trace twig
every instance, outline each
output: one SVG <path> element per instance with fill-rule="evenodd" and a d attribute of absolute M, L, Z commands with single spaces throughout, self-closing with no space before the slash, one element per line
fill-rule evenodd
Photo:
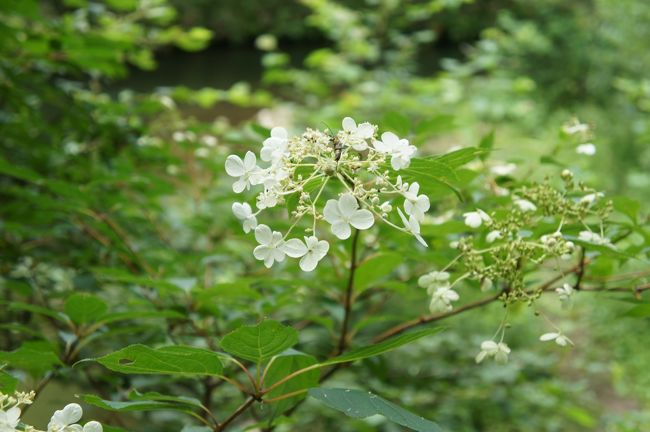
<path fill-rule="evenodd" d="M 357 259 L 357 248 L 360 231 L 355 229 L 352 240 L 351 255 L 348 280 L 344 300 L 344 315 L 338 345 L 334 356 L 339 355 L 345 351 L 347 343 L 348 331 L 351 310 L 354 285 L 354 281 L 357 265 L 356 261 Z"/>
<path fill-rule="evenodd" d="M 250 397 L 241 405 L 225 420 L 221 423 L 215 426 L 214 429 L 215 432 L 220 432 L 224 430 L 231 423 L 238 417 L 242 414 L 254 403 L 256 399 L 254 397 Z"/>

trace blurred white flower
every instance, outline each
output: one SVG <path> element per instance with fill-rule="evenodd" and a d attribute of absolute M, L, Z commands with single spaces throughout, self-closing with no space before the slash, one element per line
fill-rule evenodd
<path fill-rule="evenodd" d="M 579 145 L 576 148 L 576 153 L 584 155 L 592 156 L 596 154 L 596 148 L 594 144 L 590 143 L 587 143 Z"/>
<path fill-rule="evenodd" d="M 251 206 L 247 203 L 236 203 L 238 202 L 232 204 L 232 210 L 236 218 L 243 222 L 243 229 L 246 234 L 257 227 L 257 220 L 254 214 L 253 214 Z"/>
<path fill-rule="evenodd" d="M 381 153 L 385 153 L 391 155 L 391 165 L 394 170 L 398 170 L 409 167 L 411 158 L 412 158 L 417 150 L 415 146 L 410 145 L 408 140 L 399 138 L 398 136 L 391 132 L 384 132 L 381 136 L 381 141 L 375 141 L 374 146 L 377 151 Z"/>
<path fill-rule="evenodd" d="M 452 302 L 459 300 L 459 296 L 457 292 L 447 286 L 438 287 L 433 293 L 430 304 L 429 309 L 431 313 L 441 312 L 445 312 L 453 310 Z"/>
<path fill-rule="evenodd" d="M 371 138 L 375 131 L 375 127 L 371 124 L 367 122 L 363 122 L 357 126 L 357 125 L 354 119 L 350 117 L 345 117 L 342 122 L 343 129 L 346 133 L 344 136 L 345 143 L 351 146 L 355 151 L 365 151 L 368 147 L 367 140 Z"/>
<path fill-rule="evenodd" d="M 429 197 L 423 194 L 418 195 L 420 185 L 416 182 L 412 182 L 409 188 L 404 194 L 405 199 L 404 208 L 407 215 L 414 216 L 418 221 L 422 221 L 426 212 L 430 207 L 430 202 Z"/>
<path fill-rule="evenodd" d="M 505 364 L 508 360 L 508 356 L 511 351 L 507 344 L 500 342 L 498 343 L 492 340 L 486 340 L 481 343 L 481 350 L 478 354 L 475 359 L 477 363 L 481 363 L 485 358 L 493 357 L 497 363 L 501 364 Z"/>
<path fill-rule="evenodd" d="M 463 215 L 465 219 L 464 222 L 466 225 L 472 228 L 477 228 L 482 225 L 483 222 L 490 223 L 491 219 L 489 215 L 482 210 L 478 208 L 476 211 L 464 213 Z"/>
<path fill-rule="evenodd" d="M 573 345 L 573 342 L 566 336 L 559 332 L 551 332 L 543 334 L 540 338 L 540 341 L 555 341 L 556 345 L 562 346 Z"/>
<path fill-rule="evenodd" d="M 489 232 L 486 237 L 486 241 L 489 243 L 493 243 L 495 241 L 503 238 L 503 235 L 501 231 L 497 230 L 492 230 L 494 231 Z"/>
<path fill-rule="evenodd" d="M 227 174 L 232 177 L 238 178 L 232 187 L 235 193 L 240 193 L 245 189 L 250 189 L 250 186 L 258 184 L 262 181 L 261 170 L 256 164 L 257 163 L 255 154 L 250 151 L 246 153 L 244 160 L 235 155 L 229 155 L 226 160 L 225 167 Z"/>
<path fill-rule="evenodd" d="M 531 202 L 527 200 L 518 198 L 514 200 L 515 205 L 517 205 L 522 212 L 533 212 L 537 210 L 537 207 Z"/>

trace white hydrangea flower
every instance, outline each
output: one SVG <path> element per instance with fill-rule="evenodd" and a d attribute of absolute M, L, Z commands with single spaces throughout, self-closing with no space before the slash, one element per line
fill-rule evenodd
<path fill-rule="evenodd" d="M 592 143 L 583 143 L 585 144 L 578 145 L 576 148 L 576 153 L 589 156 L 592 156 L 596 154 L 596 146 Z"/>
<path fill-rule="evenodd" d="M 576 117 L 566 124 L 562 126 L 562 130 L 569 135 L 584 134 L 588 132 L 589 128 L 588 124 L 581 123 Z"/>
<path fill-rule="evenodd" d="M 281 233 L 277 231 L 272 231 L 267 225 L 261 224 L 256 227 L 255 232 L 255 237 L 259 244 L 254 250 L 253 253 L 256 259 L 263 261 L 265 266 L 269 269 L 276 261 L 281 262 L 285 259 L 284 242 L 283 237 Z"/>
<path fill-rule="evenodd" d="M 604 245 L 608 246 L 613 247 L 609 238 L 605 237 L 593 232 L 589 231 L 581 231 L 579 234 L 579 240 L 597 245 Z"/>
<path fill-rule="evenodd" d="M 517 165 L 513 163 L 504 163 L 506 164 L 501 164 L 492 166 L 490 170 L 494 174 L 498 176 L 506 176 L 511 174 L 517 169 Z"/>
<path fill-rule="evenodd" d="M 476 211 L 464 213 L 463 215 L 465 219 L 464 220 L 465 225 L 472 228 L 477 228 L 481 226 L 483 222 L 487 223 L 491 223 L 492 220 L 489 215 L 482 210 L 478 208 Z"/>
<path fill-rule="evenodd" d="M 573 342 L 566 336 L 559 332 L 550 332 L 544 334 L 540 336 L 540 341 L 555 341 L 556 344 L 563 347 L 569 345 L 573 345 Z"/>
<path fill-rule="evenodd" d="M 261 174 L 261 170 L 257 165 L 256 155 L 250 151 L 246 153 L 244 160 L 235 155 L 229 155 L 226 160 L 225 167 L 227 174 L 232 177 L 238 178 L 236 182 L 232 185 L 234 193 L 240 193 L 245 189 L 250 189 L 251 184 L 252 185 L 260 184 L 262 180 Z"/>
<path fill-rule="evenodd" d="M 320 240 L 315 236 L 305 237 L 305 243 L 298 239 L 291 239 L 286 242 L 284 246 L 284 250 L 287 255 L 293 258 L 301 258 L 299 264 L 300 268 L 304 271 L 309 272 L 314 270 L 321 259 L 324 258 L 329 250 L 329 243 L 324 240 Z"/>
<path fill-rule="evenodd" d="M 278 203 L 278 196 L 277 192 L 273 189 L 266 189 L 258 195 L 256 199 L 256 205 L 259 210 L 275 207 Z"/>
<path fill-rule="evenodd" d="M 573 297 L 575 290 L 570 284 L 566 283 L 561 287 L 556 288 L 555 291 L 558 295 L 558 296 L 564 307 L 567 307 L 571 305 Z"/>
<path fill-rule="evenodd" d="M 413 182 L 404 194 L 405 199 L 404 208 L 407 215 L 414 216 L 418 221 L 422 221 L 426 212 L 430 207 L 430 202 L 429 197 L 423 194 L 418 195 L 420 186 L 418 182 Z"/>
<path fill-rule="evenodd" d="M 486 241 L 489 243 L 493 243 L 495 241 L 503 238 L 503 235 L 501 231 L 497 230 L 492 230 L 494 231 L 489 232 L 486 237 Z"/>
<path fill-rule="evenodd" d="M 580 203 L 585 203 L 589 205 L 593 204 L 597 199 L 604 197 L 604 194 L 600 192 L 596 192 L 596 193 L 587 194 L 580 199 Z"/>
<path fill-rule="evenodd" d="M 260 152 L 260 159 L 267 162 L 276 162 L 287 154 L 288 138 L 288 134 L 286 129 L 282 127 L 274 127 L 271 131 L 271 136 L 264 141 L 262 150 Z"/>
<path fill-rule="evenodd" d="M 344 131 L 343 137 L 343 141 L 357 151 L 365 151 L 368 147 L 367 140 L 373 136 L 375 132 L 375 127 L 371 124 L 367 122 L 363 122 L 357 126 L 357 125 L 354 119 L 350 117 L 345 117 L 342 122 L 342 126 Z"/>
<path fill-rule="evenodd" d="M 357 229 L 362 230 L 369 229 L 374 223 L 374 218 L 371 212 L 365 209 L 359 209 L 359 204 L 354 196 L 350 192 L 342 195 L 338 200 L 332 199 L 328 200 L 323 211 L 324 219 L 331 224 L 331 230 L 334 235 L 340 239 L 346 239 L 350 237 L 351 233 L 351 226 Z"/>
<path fill-rule="evenodd" d="M 443 271 L 433 271 L 421 276 L 418 280 L 418 284 L 419 286 L 428 290 L 430 295 L 432 294 L 432 288 L 436 288 L 442 286 L 447 286 L 449 283 L 450 273 Z"/>
<path fill-rule="evenodd" d="M 103 432 L 103 428 L 101 424 L 102 423 L 100 423 L 96 421 L 90 421 L 84 425 L 83 430 L 82 432 Z"/>
<path fill-rule="evenodd" d="M 232 204 L 232 210 L 235 216 L 238 220 L 243 221 L 243 229 L 246 234 L 257 227 L 257 220 L 255 215 L 253 214 L 251 206 L 247 203 L 236 203 L 238 202 Z"/>
<path fill-rule="evenodd" d="M 410 216 L 408 220 L 403 213 L 400 208 L 397 208 L 398 213 L 404 225 L 405 229 L 415 237 L 418 241 L 421 244 L 425 247 L 429 246 L 420 234 L 420 225 L 417 219 L 413 216 Z"/>
<path fill-rule="evenodd" d="M 536 205 L 529 201 L 525 199 L 522 199 L 518 198 L 514 200 L 514 204 L 523 212 L 533 212 L 537 210 L 537 209 Z"/>
<path fill-rule="evenodd" d="M 52 416 L 48 425 L 47 432 L 80 432 L 83 430 L 80 425 L 76 424 L 81 418 L 83 414 L 81 406 L 75 403 L 67 404 L 62 410 L 57 410 Z"/>
<path fill-rule="evenodd" d="M 448 286 L 440 286 L 433 292 L 430 304 L 429 309 L 431 313 L 441 312 L 445 312 L 453 310 L 452 302 L 459 300 L 459 296 L 457 292 L 452 289 Z"/>
<path fill-rule="evenodd" d="M 405 139 L 399 139 L 398 136 L 391 132 L 386 132 L 381 135 L 381 141 L 375 141 L 374 146 L 377 151 L 391 155 L 391 166 L 395 171 L 409 167 L 411 158 L 412 158 L 417 150 L 415 146 L 409 144 L 409 141 Z"/>
<path fill-rule="evenodd" d="M 486 340 L 481 343 L 481 350 L 478 354 L 475 359 L 477 363 L 481 363 L 485 358 L 493 357 L 497 363 L 501 364 L 505 364 L 508 360 L 508 356 L 511 351 L 507 344 L 503 342 L 498 343 L 492 340 Z"/>
<path fill-rule="evenodd" d="M 17 430 L 16 427 L 20 421 L 21 409 L 16 406 L 14 406 L 6 410 L 7 411 L 0 409 L 0 432 L 12 432 Z"/>

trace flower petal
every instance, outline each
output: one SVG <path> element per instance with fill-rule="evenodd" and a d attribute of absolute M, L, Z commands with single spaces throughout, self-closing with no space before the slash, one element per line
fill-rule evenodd
<path fill-rule="evenodd" d="M 399 138 L 394 133 L 390 132 L 385 132 L 381 135 L 381 139 L 386 146 L 391 149 L 391 151 L 395 149 L 395 148 L 399 143 Z"/>
<path fill-rule="evenodd" d="M 254 153 L 250 151 L 248 151 L 245 156 L 243 162 L 245 171 L 253 171 L 256 167 L 256 157 Z"/>
<path fill-rule="evenodd" d="M 354 227 L 358 229 L 363 230 L 370 228 L 374 223 L 374 216 L 370 211 L 365 209 L 361 209 L 354 212 L 350 218 L 350 224 Z"/>
<path fill-rule="evenodd" d="M 338 238 L 343 240 L 349 238 L 351 234 L 351 229 L 349 224 L 345 222 L 342 221 L 332 224 L 331 230 L 334 235 Z"/>
<path fill-rule="evenodd" d="M 263 244 L 261 245 L 266 245 L 271 243 L 273 239 L 273 234 L 270 228 L 264 224 L 260 224 L 255 230 L 255 237 L 258 243 Z"/>
<path fill-rule="evenodd" d="M 295 258 L 299 258 L 304 256 L 308 251 L 307 247 L 305 245 L 301 240 L 293 238 L 289 240 L 284 243 L 283 249 L 284 253 L 290 257 Z"/>
<path fill-rule="evenodd" d="M 367 122 L 364 122 L 359 125 L 357 129 L 357 134 L 360 138 L 367 139 L 371 137 L 374 133 L 374 129 L 373 125 Z"/>
<path fill-rule="evenodd" d="M 331 224 L 338 222 L 342 220 L 341 214 L 338 205 L 338 200 L 331 199 L 326 202 L 323 212 L 324 219 Z"/>
<path fill-rule="evenodd" d="M 241 158 L 235 155 L 229 155 L 226 160 L 225 165 L 226 172 L 229 176 L 234 177 L 239 177 L 243 175 L 245 171 L 244 168 L 244 163 Z"/>
<path fill-rule="evenodd" d="M 338 205 L 339 210 L 341 214 L 345 217 L 350 218 L 359 207 L 358 203 L 355 197 L 351 193 L 346 193 L 339 198 Z"/>
<path fill-rule="evenodd" d="M 301 269 L 304 271 L 308 272 L 313 271 L 316 267 L 319 261 L 319 259 L 317 255 L 311 252 L 302 257 L 299 264 Z"/>
<path fill-rule="evenodd" d="M 287 130 L 285 128 L 281 127 L 273 127 L 271 130 L 271 137 L 283 140 L 286 140 L 288 136 Z"/>
<path fill-rule="evenodd" d="M 83 428 L 83 432 L 103 432 L 103 429 L 102 424 L 96 421 L 91 421 L 87 423 L 86 423 Z"/>
<path fill-rule="evenodd" d="M 350 117 L 345 117 L 342 121 L 342 126 L 345 131 L 352 132 L 356 131 L 357 127 L 356 122 Z"/>

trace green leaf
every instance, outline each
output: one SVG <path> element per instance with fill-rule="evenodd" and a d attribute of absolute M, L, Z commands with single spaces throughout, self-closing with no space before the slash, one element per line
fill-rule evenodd
<path fill-rule="evenodd" d="M 636 318 L 646 318 L 650 317 L 650 304 L 640 304 L 625 312 L 623 316 L 627 317 Z M 630 293 L 633 293 L 633 289 L 630 289 Z"/>
<path fill-rule="evenodd" d="M 446 154 L 434 157 L 432 159 L 444 164 L 451 168 L 457 168 L 462 166 L 475 159 L 484 153 L 484 150 L 474 147 L 467 147 L 461 149 L 446 153 Z"/>
<path fill-rule="evenodd" d="M 495 133 L 494 129 L 482 137 L 478 147 L 480 149 L 484 152 L 478 156 L 484 162 L 490 154 L 493 148 L 494 143 Z"/>
<path fill-rule="evenodd" d="M 375 415 L 380 415 L 400 425 L 419 432 L 442 432 L 442 429 L 435 423 L 425 419 L 402 408 L 397 405 L 371 393 L 359 390 L 330 388 L 313 388 L 309 390 L 309 395 L 323 403 L 329 407 L 337 410 L 353 418 L 366 418 Z"/>
<path fill-rule="evenodd" d="M 318 363 L 314 357 L 297 352 L 291 354 L 279 356 L 275 358 L 266 371 L 264 383 L 267 388 L 292 373 Z M 313 369 L 297 376 L 293 379 L 287 381 L 275 388 L 266 395 L 266 398 L 276 398 L 300 390 L 305 390 L 318 385 L 320 374 L 319 369 Z M 272 417 L 274 418 L 286 411 L 307 395 L 304 393 L 272 403 L 273 409 Z"/>
<path fill-rule="evenodd" d="M 7 394 L 13 393 L 15 391 L 18 384 L 18 379 L 7 373 L 1 370 L 0 371 L 0 392 Z"/>
<path fill-rule="evenodd" d="M 121 312 L 107 313 L 97 318 L 97 322 L 105 324 L 116 322 L 136 319 L 138 320 L 148 318 L 167 318 L 183 320 L 188 318 L 179 312 L 172 310 L 135 310 L 133 311 Z"/>
<path fill-rule="evenodd" d="M 401 113 L 397 112 L 387 112 L 382 118 L 381 124 L 385 129 L 393 132 L 399 136 L 402 137 L 408 134 L 410 130 L 410 121 L 408 117 Z"/>
<path fill-rule="evenodd" d="M 438 333 L 444 329 L 441 327 L 434 327 L 410 332 L 399 335 L 379 343 L 373 345 L 352 350 L 347 353 L 324 362 L 322 366 L 354 361 L 379 355 L 415 341 L 421 338 Z"/>
<path fill-rule="evenodd" d="M 62 322 L 69 322 L 67 317 L 63 313 L 59 312 L 43 307 L 36 305 L 26 303 L 18 302 L 12 302 L 8 305 L 10 310 L 15 310 L 28 311 L 34 313 L 43 315 L 48 316 Z"/>
<path fill-rule="evenodd" d="M 207 375 L 218 376 L 222 373 L 223 367 L 218 354 L 205 349 L 179 345 L 163 347 L 155 349 L 139 344 L 135 344 L 99 358 L 89 360 L 96 361 L 112 371 L 129 374 L 158 374 L 184 376 L 203 376 Z"/>
<path fill-rule="evenodd" d="M 25 342 L 17 349 L 10 352 L 0 352 L 0 364 L 5 363 L 14 368 L 27 371 L 33 376 L 38 377 L 46 373 L 63 364 L 48 342 Z"/>
<path fill-rule="evenodd" d="M 419 182 L 421 191 L 428 195 L 433 194 L 433 189 L 437 186 L 442 186 L 453 192 L 462 200 L 462 196 L 459 190 L 454 184 L 458 178 L 453 168 L 449 165 L 434 158 L 413 158 L 409 167 L 400 170 L 398 174 L 402 176 L 403 180 L 407 182 Z"/>
<path fill-rule="evenodd" d="M 379 253 L 370 257 L 359 265 L 355 273 L 354 286 L 357 291 L 360 292 L 372 286 L 373 284 L 391 274 L 396 267 L 402 263 L 402 256 L 399 254 L 391 252 L 384 253 Z"/>
<path fill-rule="evenodd" d="M 171 410 L 189 412 L 193 412 L 196 408 L 186 405 L 170 402 L 150 400 L 122 401 L 117 401 L 105 400 L 95 395 L 81 395 L 80 399 L 89 404 L 103 409 L 115 412 L 146 411 L 167 410 Z"/>
<path fill-rule="evenodd" d="M 223 350 L 237 357 L 256 362 L 262 362 L 283 351 L 295 345 L 298 341 L 298 334 L 296 330 L 290 327 L 284 326 L 278 322 L 270 320 L 266 320 L 255 326 L 244 326 L 237 329 L 223 337 L 220 344 Z"/>
<path fill-rule="evenodd" d="M 77 293 L 68 297 L 64 305 L 64 310 L 66 314 L 74 323 L 83 324 L 93 322 L 107 311 L 107 306 L 105 302 L 97 297 L 86 293 Z"/>

